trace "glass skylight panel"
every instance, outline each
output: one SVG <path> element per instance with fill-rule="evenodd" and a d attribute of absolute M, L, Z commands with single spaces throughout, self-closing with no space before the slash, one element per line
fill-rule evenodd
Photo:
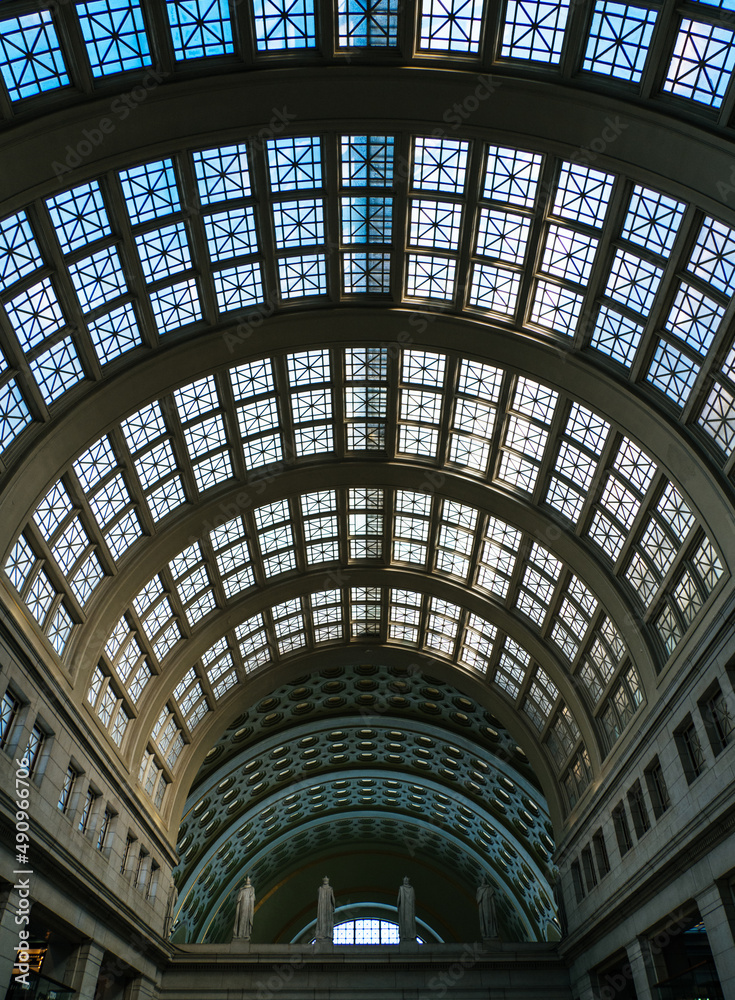
<path fill-rule="evenodd" d="M 228 54 L 234 51 L 232 31 L 228 0 L 167 0 L 167 9 L 171 30 L 175 58 L 181 60 Z"/>
<path fill-rule="evenodd" d="M 345 196 L 341 200 L 342 238 L 343 244 L 390 244 L 392 228 L 392 198 L 374 196 Z"/>
<path fill-rule="evenodd" d="M 47 351 L 36 356 L 29 364 L 31 371 L 39 386 L 46 402 L 50 404 L 65 392 L 85 377 L 74 343 L 70 337 L 59 342 Z"/>
<path fill-rule="evenodd" d="M 535 484 L 548 435 L 548 427 L 552 418 L 558 394 L 549 388 L 520 376 L 517 382 L 505 429 L 498 479 L 531 493 Z"/>
<path fill-rule="evenodd" d="M 408 258 L 406 294 L 411 297 L 447 300 L 453 298 L 457 263 L 455 259 L 409 254 Z"/>
<path fill-rule="evenodd" d="M 219 699 L 233 686 L 238 682 L 238 675 L 234 666 L 233 657 L 226 636 L 222 638 L 205 652 L 202 657 L 202 662 L 206 671 L 207 678 L 212 688 L 215 699 Z"/>
<path fill-rule="evenodd" d="M 501 56 L 542 62 L 548 65 L 552 65 L 560 61 L 569 7 L 569 0 L 507 0 L 501 50 Z"/>
<path fill-rule="evenodd" d="M 583 296 L 554 282 L 539 280 L 536 284 L 536 290 L 532 305 L 530 321 L 551 331 L 571 338 L 575 332 L 581 309 Z"/>
<path fill-rule="evenodd" d="M 548 503 L 571 521 L 577 521 L 588 494 L 600 455 L 609 431 L 609 425 L 594 413 L 575 402 L 571 409 L 546 497 Z"/>
<path fill-rule="evenodd" d="M 522 537 L 521 532 L 513 528 L 505 522 L 490 516 L 486 527 L 479 559 L 478 573 L 476 582 L 478 586 L 504 599 L 508 591 Z"/>
<path fill-rule="evenodd" d="M 185 223 L 176 224 L 151 231 L 136 237 L 136 243 L 146 281 L 155 282 L 169 277 L 191 267 L 191 260 Z"/>
<path fill-rule="evenodd" d="M 381 636 L 382 605 L 382 592 L 380 588 L 370 587 L 350 588 L 350 604 L 351 638 L 356 639 Z"/>
<path fill-rule="evenodd" d="M 630 367 L 640 344 L 643 331 L 643 326 L 634 322 L 629 318 L 606 306 L 602 306 L 599 311 L 590 346 L 609 356 L 613 360 L 625 366 Z"/>
<path fill-rule="evenodd" d="M 336 492 L 332 490 L 303 494 L 300 499 L 306 552 L 306 562 L 312 564 L 339 560 L 339 539 Z"/>
<path fill-rule="evenodd" d="M 263 359 L 243 365 L 231 368 L 229 373 L 235 399 L 244 455 L 248 469 L 279 461 L 282 457 L 281 437 L 276 395 L 270 359 Z"/>
<path fill-rule="evenodd" d="M 257 614 L 235 628 L 235 633 L 240 645 L 239 647 L 245 669 L 248 673 L 260 666 L 271 661 L 271 657 L 268 645 L 267 634 L 262 614 Z"/>
<path fill-rule="evenodd" d="M 83 312 L 87 312 L 126 293 L 127 289 L 124 275 L 117 251 L 114 247 L 108 247 L 91 256 L 68 266 L 69 273 Z"/>
<path fill-rule="evenodd" d="M 93 321 L 88 320 L 87 325 L 98 359 L 103 366 L 127 351 L 139 346 L 142 342 L 137 319 L 132 304 L 128 303 L 102 315 Z"/>
<path fill-rule="evenodd" d="M 0 290 L 7 288 L 21 278 L 31 273 L 44 265 L 32 229 L 24 211 L 0 220 Z"/>
<path fill-rule="evenodd" d="M 597 608 L 597 602 L 592 594 L 577 577 L 572 576 L 562 591 L 562 601 L 556 616 L 550 636 L 571 664 L 575 658 Z"/>
<path fill-rule="evenodd" d="M 320 139 L 316 137 L 298 137 L 294 138 L 277 138 L 269 141 L 267 145 L 269 176 L 272 191 L 278 192 L 319 188 L 322 182 L 321 155 Z"/>
<path fill-rule="evenodd" d="M 4 385 L 0 387 L 0 449 L 5 449 L 32 421 L 32 417 L 19 388 L 14 380 L 10 380 Z"/>
<path fill-rule="evenodd" d="M 22 534 L 16 541 L 5 564 L 4 569 L 12 584 L 18 592 L 21 592 L 36 561 L 35 555 Z"/>
<path fill-rule="evenodd" d="M 555 701 L 558 695 L 558 690 L 548 676 L 540 667 L 536 667 L 535 675 L 521 709 L 527 714 L 538 730 L 542 730 L 550 719 Z"/>
<path fill-rule="evenodd" d="M 47 9 L 0 21 L 0 49 L 3 53 L 0 68 L 11 101 L 28 97 L 69 84 L 69 79 L 51 14 Z"/>
<path fill-rule="evenodd" d="M 486 473 L 490 452 L 490 444 L 495 423 L 496 406 L 499 396 L 503 371 L 481 363 L 462 360 L 458 389 L 455 399 L 451 427 L 449 460 L 466 468 L 479 473 Z"/>
<path fill-rule="evenodd" d="M 323 204 L 321 200 L 303 199 L 299 201 L 276 203 L 273 207 L 276 249 L 282 249 L 310 246 L 324 242 L 324 229 Z"/>
<path fill-rule="evenodd" d="M 316 33 L 314 4 L 313 0 L 253 0 L 253 7 L 257 48 L 260 53 L 286 49 L 295 49 L 313 47 L 316 43 Z"/>
<path fill-rule="evenodd" d="M 445 356 L 414 350 L 405 350 L 402 357 L 402 364 L 399 415 L 399 436 L 398 451 L 405 453 L 435 457 L 438 445 L 438 429 L 444 395 L 443 390 L 445 362 Z"/>
<path fill-rule="evenodd" d="M 46 202 L 62 251 L 68 253 L 111 234 L 111 230 L 101 191 L 96 180 L 50 197 Z"/>
<path fill-rule="evenodd" d="M 326 274 L 326 259 L 324 254 L 312 254 L 281 258 L 278 262 L 278 269 L 281 294 L 284 299 L 299 298 L 326 294 L 327 289 Z"/>
<path fill-rule="evenodd" d="M 657 10 L 607 0 L 597 0 L 593 14 L 591 26 L 582 69 L 633 83 L 640 82 L 657 15 Z"/>
<path fill-rule="evenodd" d="M 399 0 L 338 0 L 337 9 L 337 29 L 338 45 L 357 47 L 392 47 L 397 45 L 397 35 Z"/>
<path fill-rule="evenodd" d="M 381 558 L 383 553 L 384 507 L 384 490 L 374 488 L 349 488 L 348 493 L 348 507 L 349 555 L 351 559 Z"/>
<path fill-rule="evenodd" d="M 162 217 L 179 210 L 180 203 L 173 163 L 171 158 L 135 166 L 119 174 L 131 221 L 135 225 L 156 218 Z"/>
<path fill-rule="evenodd" d="M 695 382 L 701 366 L 673 345 L 663 341 L 659 341 L 645 379 L 662 392 L 678 406 L 683 406 L 690 394 Z"/>
<path fill-rule="evenodd" d="M 258 508 L 254 511 L 258 534 L 258 542 L 262 557 L 265 580 L 296 567 L 294 541 L 290 509 L 287 501 L 281 500 Z"/>
<path fill-rule="evenodd" d="M 578 231 L 551 224 L 547 234 L 544 254 L 540 268 L 547 273 L 578 284 L 585 285 L 589 278 L 599 241 Z"/>
<path fill-rule="evenodd" d="M 646 455 L 627 439 L 623 439 L 613 464 L 618 475 L 610 471 L 604 484 L 600 500 L 601 509 L 597 509 L 588 533 L 590 538 L 603 549 L 612 561 L 616 561 L 641 506 L 641 499 L 652 479 L 655 468 Z"/>
<path fill-rule="evenodd" d="M 390 292 L 390 274 L 391 256 L 387 253 L 344 253 L 343 258 L 343 268 L 344 290 L 346 294 L 386 294 Z"/>
<path fill-rule="evenodd" d="M 261 273 L 259 264 L 255 263 L 232 268 L 224 268 L 213 272 L 213 276 L 219 311 L 223 313 L 248 307 L 263 300 Z"/>
<path fill-rule="evenodd" d="M 385 436 L 387 409 L 387 375 L 388 353 L 386 347 L 345 348 L 345 419 L 347 427 L 347 450 L 385 450 Z"/>
<path fill-rule="evenodd" d="M 327 452 L 333 450 L 333 411 L 330 381 L 330 359 L 328 350 L 316 350 L 289 355 L 287 361 L 291 391 L 290 399 L 293 416 L 296 454 L 300 456 Z"/>
<path fill-rule="evenodd" d="M 609 276 L 605 294 L 642 315 L 647 317 L 653 303 L 663 273 L 662 269 L 626 251 L 617 249 Z"/>
<path fill-rule="evenodd" d="M 342 183 L 344 187 L 390 187 L 393 182 L 394 138 L 390 136 L 371 136 L 342 136 L 341 141 L 341 161 Z"/>
<path fill-rule="evenodd" d="M 443 500 L 437 538 L 436 569 L 460 577 L 466 581 L 470 567 L 470 557 L 474 542 L 478 513 L 475 508 L 448 500 Z"/>
<path fill-rule="evenodd" d="M 431 512 L 431 497 L 427 494 L 411 491 L 397 490 L 395 496 L 395 509 L 393 531 L 393 561 L 426 564 Z"/>
<path fill-rule="evenodd" d="M 456 251 L 458 247 L 462 210 L 462 205 L 430 200 L 414 200 L 411 207 L 409 244 L 415 246 L 452 251 Z"/>
<path fill-rule="evenodd" d="M 735 291 L 735 231 L 718 221 L 711 218 L 704 219 L 687 269 L 723 293 L 730 295 Z"/>
<path fill-rule="evenodd" d="M 507 213 L 492 209 L 482 208 L 478 228 L 476 254 L 505 261 L 512 264 L 522 265 L 524 261 L 531 221 L 530 217 L 514 213 Z"/>
<path fill-rule="evenodd" d="M 458 658 L 460 662 L 484 674 L 487 670 L 488 662 L 492 656 L 498 630 L 493 624 L 474 614 L 470 613 L 467 618 L 460 653 Z"/>
<path fill-rule="evenodd" d="M 488 147 L 486 172 L 482 196 L 484 198 L 530 209 L 534 206 L 539 176 L 543 157 L 539 154 L 492 145 Z"/>
<path fill-rule="evenodd" d="M 665 324 L 666 329 L 674 334 L 702 356 L 708 351 L 724 314 L 724 308 L 696 288 L 681 282 L 671 310 Z"/>
<path fill-rule="evenodd" d="M 311 616 L 314 638 L 317 643 L 344 639 L 344 618 L 342 606 L 342 596 L 340 590 L 325 590 L 310 594 Z"/>
<path fill-rule="evenodd" d="M 64 325 L 65 320 L 50 278 L 44 278 L 42 281 L 32 286 L 7 303 L 5 307 L 21 347 L 24 351 L 28 351 L 40 344 Z"/>
<path fill-rule="evenodd" d="M 216 607 L 216 602 L 201 548 L 199 543 L 194 543 L 172 560 L 169 564 L 182 605 L 190 623 L 196 626 L 203 617 Z"/>
<path fill-rule="evenodd" d="M 430 598 L 424 642 L 425 647 L 438 651 L 448 657 L 453 658 L 462 611 L 458 606 L 435 597 Z"/>
<path fill-rule="evenodd" d="M 142 67 L 151 63 L 149 47 L 140 3 L 135 0 L 89 0 L 75 5 L 93 75 L 98 77 Z"/>
<path fill-rule="evenodd" d="M 731 348 L 727 358 L 719 370 L 714 371 L 714 383 L 702 408 L 698 423 L 720 449 L 726 453 L 730 452 L 735 444 L 735 389 L 731 383 L 735 378 L 735 348 Z"/>
<path fill-rule="evenodd" d="M 133 457 L 136 469 L 155 520 L 159 520 L 186 500 L 182 482 L 170 441 L 171 436 L 166 427 L 159 402 L 146 406 L 121 424 L 122 429 Z"/>
<path fill-rule="evenodd" d="M 246 145 L 240 145 L 224 146 L 193 152 L 193 160 L 200 201 L 207 205 L 229 200 L 248 197 L 251 193 Z"/>
<path fill-rule="evenodd" d="M 562 569 L 562 564 L 545 549 L 535 543 L 528 558 L 515 606 L 540 628 L 549 609 L 556 584 Z"/>
<path fill-rule="evenodd" d="M 531 658 L 526 650 L 509 637 L 506 637 L 504 643 L 493 678 L 494 682 L 514 700 L 516 699 L 531 667 Z"/>
<path fill-rule="evenodd" d="M 230 453 L 225 429 L 223 410 L 213 375 L 207 377 L 173 392 L 183 429 L 185 442 L 191 459 L 198 488 L 202 491 L 233 476 Z"/>
<path fill-rule="evenodd" d="M 553 206 L 553 215 L 596 228 L 602 227 L 612 190 L 614 176 L 594 170 L 575 163 L 563 163 L 561 170 Z"/>
<path fill-rule="evenodd" d="M 163 334 L 195 322 L 201 318 L 201 309 L 196 282 L 193 278 L 186 281 L 171 285 L 151 293 L 150 298 L 153 311 L 159 331 Z"/>
<path fill-rule="evenodd" d="M 302 648 L 306 645 L 306 637 L 304 617 L 300 598 L 297 598 L 272 607 L 271 614 L 273 619 L 274 635 L 279 654 L 283 656 Z"/>
<path fill-rule="evenodd" d="M 478 53 L 481 35 L 484 0 L 422 0 L 420 30 L 418 42 L 419 48 L 434 51 L 450 51 L 468 54 Z"/>
<path fill-rule="evenodd" d="M 388 636 L 391 641 L 405 642 L 413 644 L 418 644 L 419 629 L 421 617 L 421 595 L 415 592 L 395 589 L 390 591 Z"/>
<path fill-rule="evenodd" d="M 473 265 L 472 278 L 472 284 L 469 297 L 469 304 L 506 317 L 513 317 L 515 313 L 520 285 L 521 274 L 508 269 L 477 263 Z"/>
<path fill-rule="evenodd" d="M 682 18 L 667 75 L 663 85 L 663 91 L 694 100 L 714 108 L 719 108 L 724 98 L 735 62 L 735 32 L 724 27 Z"/>
<path fill-rule="evenodd" d="M 416 137 L 414 141 L 413 154 L 413 176 L 412 185 L 415 190 L 435 191 L 459 195 L 464 191 L 469 143 L 465 141 L 451 140 L 443 138 L 430 138 Z"/>
<path fill-rule="evenodd" d="M 241 209 L 232 209 L 225 212 L 209 214 L 204 217 L 204 223 L 210 257 L 214 262 L 252 254 L 258 251 L 254 212 L 253 208 L 246 207 Z"/>
<path fill-rule="evenodd" d="M 665 256 L 671 251 L 686 207 L 684 204 L 650 189 L 636 186 L 632 195 L 622 233 L 623 238 L 641 246 L 654 253 Z"/>

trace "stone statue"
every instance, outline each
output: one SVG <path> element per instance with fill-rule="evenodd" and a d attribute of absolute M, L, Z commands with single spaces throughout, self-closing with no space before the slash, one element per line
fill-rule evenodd
<path fill-rule="evenodd" d="M 415 890 L 410 884 L 409 877 L 404 877 L 398 892 L 397 904 L 399 931 L 399 941 L 416 943 L 415 900 Z"/>
<path fill-rule="evenodd" d="M 494 898 L 496 892 L 483 877 L 476 891 L 476 899 L 478 906 L 481 932 L 483 940 L 499 938 L 498 931 L 496 910 Z"/>
<path fill-rule="evenodd" d="M 173 876 L 171 876 L 167 900 L 163 935 L 164 939 L 168 939 L 174 922 L 174 913 L 178 897 L 178 891 Z"/>
<path fill-rule="evenodd" d="M 255 891 L 248 876 L 239 891 L 237 899 L 235 920 L 233 934 L 233 939 L 249 941 L 252 931 L 255 897 Z"/>
<path fill-rule="evenodd" d="M 316 933 L 316 940 L 332 942 L 333 936 L 335 900 L 333 890 L 329 882 L 329 878 L 325 875 L 323 882 L 318 891 L 318 899 Z"/>

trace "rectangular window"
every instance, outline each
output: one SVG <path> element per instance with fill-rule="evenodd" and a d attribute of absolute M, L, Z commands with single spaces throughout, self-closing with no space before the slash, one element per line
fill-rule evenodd
<path fill-rule="evenodd" d="M 644 798 L 642 787 L 640 781 L 636 781 L 628 792 L 628 800 L 632 819 L 637 838 L 640 839 L 642 835 L 650 829 L 650 823 Z"/>
<path fill-rule="evenodd" d="M 58 802 L 58 806 L 59 810 L 65 813 L 70 809 L 71 799 L 78 773 L 72 765 L 70 764 L 65 775 L 63 784 Z"/>
<path fill-rule="evenodd" d="M 583 900 L 585 894 L 579 862 L 575 861 L 571 865 L 571 871 L 576 901 L 579 903 Z"/>
<path fill-rule="evenodd" d="M 102 819 L 96 845 L 97 850 L 101 851 L 105 850 L 106 842 L 114 814 L 109 807 L 106 806 Z"/>
<path fill-rule="evenodd" d="M 592 842 L 598 871 L 601 878 L 610 871 L 611 867 L 604 837 L 602 830 L 598 829 L 593 836 Z"/>
<path fill-rule="evenodd" d="M 141 846 L 137 862 L 134 881 L 136 888 L 142 889 L 146 886 L 147 882 L 150 858 L 149 853 Z"/>
<path fill-rule="evenodd" d="M 654 814 L 657 820 L 670 805 L 670 800 L 661 765 L 657 757 L 654 759 L 645 771 L 645 776 Z"/>
<path fill-rule="evenodd" d="M 120 873 L 124 875 L 127 874 L 131 858 L 132 850 L 136 838 L 130 834 L 127 835 L 126 841 L 121 864 Z"/>
<path fill-rule="evenodd" d="M 46 737 L 46 735 L 39 725 L 35 724 L 32 729 L 24 755 L 25 762 L 30 775 L 33 775 L 37 769 Z"/>
<path fill-rule="evenodd" d="M 688 783 L 690 784 L 703 772 L 705 764 L 703 752 L 695 726 L 689 716 L 675 734 L 675 738 L 683 769 Z"/>
<path fill-rule="evenodd" d="M 160 869 L 157 863 L 152 861 L 146 882 L 145 894 L 145 898 L 151 902 L 155 899 L 156 892 L 158 884 L 159 874 Z"/>
<path fill-rule="evenodd" d="M 0 707 L 0 748 L 4 749 L 7 747 L 11 731 L 20 709 L 20 702 L 10 692 L 6 691 L 3 697 Z"/>
<path fill-rule="evenodd" d="M 710 743 L 715 756 L 725 749 L 732 740 L 733 728 L 733 714 L 730 706 L 727 702 L 723 693 L 719 687 L 700 704 L 700 709 Z"/>
<path fill-rule="evenodd" d="M 588 893 L 597 885 L 597 876 L 594 867 L 591 848 L 589 846 L 583 849 L 581 856 L 583 869 Z"/>
<path fill-rule="evenodd" d="M 93 811 L 95 802 L 99 795 L 90 787 L 87 792 L 78 828 L 80 832 L 87 833 L 90 828 Z"/>
<path fill-rule="evenodd" d="M 631 849 L 632 845 L 632 841 L 624 806 L 621 801 L 612 811 L 613 822 L 621 857 Z"/>

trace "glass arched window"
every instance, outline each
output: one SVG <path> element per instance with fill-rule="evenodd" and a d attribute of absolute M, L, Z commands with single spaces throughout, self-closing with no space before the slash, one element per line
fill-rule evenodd
<path fill-rule="evenodd" d="M 397 923 L 391 921 L 375 918 L 361 918 L 343 921 L 334 926 L 333 941 L 334 945 L 347 944 L 399 944 L 399 928 Z M 417 937 L 418 943 L 424 944 L 423 938 Z"/>

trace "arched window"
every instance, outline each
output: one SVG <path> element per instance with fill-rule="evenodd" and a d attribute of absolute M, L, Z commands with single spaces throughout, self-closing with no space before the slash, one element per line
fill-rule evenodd
<path fill-rule="evenodd" d="M 360 918 L 342 921 L 334 926 L 333 941 L 334 945 L 345 944 L 399 944 L 399 928 L 397 923 L 387 920 L 375 918 Z M 418 943 L 424 944 L 423 938 L 417 937 Z"/>

